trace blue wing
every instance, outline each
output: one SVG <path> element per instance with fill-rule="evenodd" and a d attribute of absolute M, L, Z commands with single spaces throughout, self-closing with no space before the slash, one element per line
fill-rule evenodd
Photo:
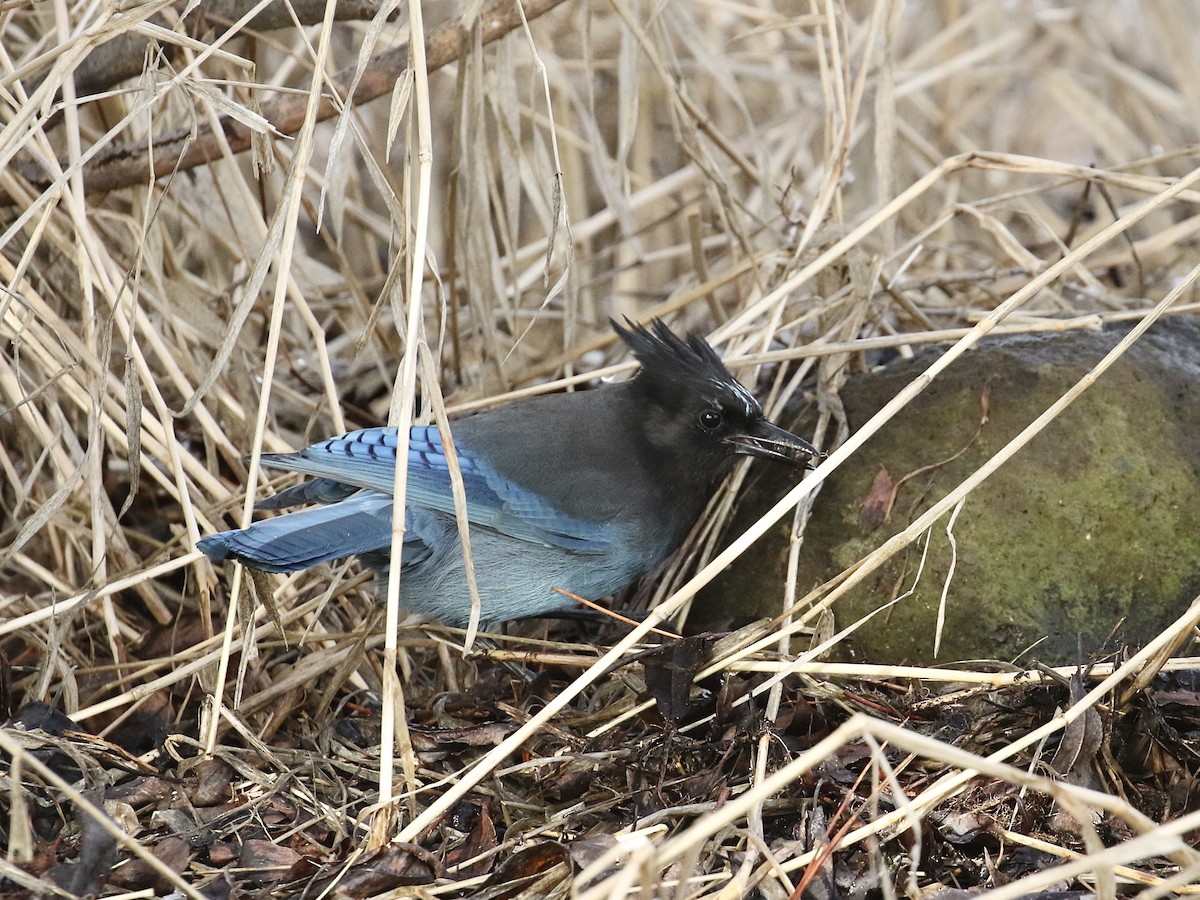
<path fill-rule="evenodd" d="M 394 482 L 394 467 L 402 451 L 408 466 L 407 503 L 451 515 L 455 514 L 447 454 L 436 426 L 413 426 L 403 449 L 395 428 L 370 428 L 322 441 L 294 454 L 267 454 L 261 459 L 264 465 L 303 473 L 319 479 L 288 489 L 264 504 L 271 509 L 297 502 L 334 502 L 350 496 L 354 487 L 391 495 Z M 468 519 L 473 525 L 492 529 L 515 538 L 578 551 L 602 551 L 610 548 L 618 539 L 615 528 L 607 522 L 593 522 L 564 514 L 532 492 L 513 483 L 491 468 L 476 449 L 455 441 L 466 496 Z"/>
<path fill-rule="evenodd" d="M 390 544 L 392 507 L 391 496 L 373 491 L 355 490 L 354 494 L 341 502 L 317 506 L 254 522 L 249 527 L 216 533 L 202 537 L 196 546 L 213 559 L 235 558 L 256 568 L 272 572 L 289 572 L 307 568 L 322 562 L 377 550 Z M 406 534 L 402 558 L 405 564 L 416 563 L 428 552 L 423 537 Z"/>

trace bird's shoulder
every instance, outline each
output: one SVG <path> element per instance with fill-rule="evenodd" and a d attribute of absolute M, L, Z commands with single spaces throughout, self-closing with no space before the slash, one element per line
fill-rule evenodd
<path fill-rule="evenodd" d="M 606 518 L 625 518 L 648 502 L 656 502 L 662 484 L 653 469 L 654 452 L 644 437 L 636 395 L 624 383 L 581 392 L 547 395 L 507 405 L 451 423 L 456 445 L 513 483 L 533 492 L 565 513 L 595 520 Z"/>

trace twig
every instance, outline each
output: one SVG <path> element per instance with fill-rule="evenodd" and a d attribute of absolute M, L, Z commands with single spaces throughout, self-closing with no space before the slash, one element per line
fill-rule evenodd
<path fill-rule="evenodd" d="M 84 167 L 84 182 L 87 193 L 107 192 L 136 184 L 146 184 L 149 169 L 155 178 L 197 167 L 221 157 L 226 146 L 236 154 L 251 148 L 253 130 L 230 117 L 222 117 L 220 136 L 205 126 L 193 139 L 187 129 L 160 138 L 148 149 L 144 143 L 134 142 L 112 146 Z M 389 93 L 408 65 L 408 43 L 375 55 L 360 79 L 353 101 L 361 104 Z M 434 30 L 427 38 L 427 71 L 437 70 L 461 58 L 470 46 L 467 30 L 458 18 Z M 476 16 L 484 45 L 494 42 L 522 24 L 521 11 L 512 0 L 493 0 Z M 262 105 L 262 114 L 277 132 L 288 135 L 297 133 L 306 117 L 306 98 L 287 96 Z M 531 21 L 559 5 L 564 0 L 532 0 L 524 5 L 524 16 Z M 336 115 L 339 107 L 332 98 L 325 97 L 315 115 L 318 122 Z M 353 65 L 339 71 L 331 80 L 335 84 L 349 84 L 355 75 Z M 50 182 L 41 172 L 26 177 L 35 186 L 46 188 Z"/>

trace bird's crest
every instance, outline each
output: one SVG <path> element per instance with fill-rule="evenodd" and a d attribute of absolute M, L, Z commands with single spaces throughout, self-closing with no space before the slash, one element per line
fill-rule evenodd
<path fill-rule="evenodd" d="M 748 419 L 762 415 L 760 405 L 750 392 L 734 378 L 710 344 L 700 334 L 690 333 L 684 339 L 677 335 L 660 319 L 653 319 L 647 327 L 626 318 L 626 327 L 610 319 L 613 328 L 628 346 L 643 367 L 639 379 L 677 389 L 683 388 L 703 393 L 716 392 L 741 407 Z"/>

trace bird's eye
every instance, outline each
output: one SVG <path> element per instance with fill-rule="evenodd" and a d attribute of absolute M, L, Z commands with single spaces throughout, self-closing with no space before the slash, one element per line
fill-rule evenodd
<path fill-rule="evenodd" d="M 723 421 L 722 415 L 717 410 L 707 409 L 700 413 L 698 419 L 701 426 L 708 430 L 715 430 L 721 426 Z"/>

